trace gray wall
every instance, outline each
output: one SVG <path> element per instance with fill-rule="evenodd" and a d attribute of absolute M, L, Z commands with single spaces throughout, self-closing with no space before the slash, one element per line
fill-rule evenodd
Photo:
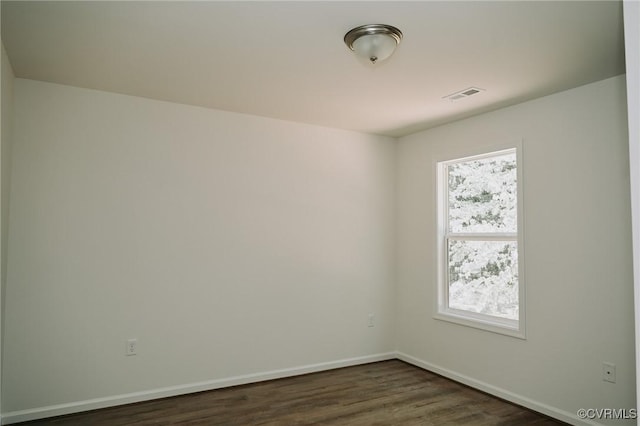
<path fill-rule="evenodd" d="M 0 156 L 1 160 L 0 167 L 0 186 L 1 190 L 0 205 L 0 326 L 0 367 L 2 364 L 2 338 L 4 334 L 4 322 L 7 263 L 9 199 L 11 166 L 11 157 L 13 114 L 13 96 L 14 74 L 3 44 L 1 44 L 1 72 L 1 115 Z M 0 391 L 0 413 L 2 413 L 1 399 L 2 395 Z M 1 367 L 0 369 L 0 384 L 2 380 Z"/>
<path fill-rule="evenodd" d="M 575 421 L 578 408 L 635 408 L 634 327 L 628 149 L 624 75 L 440 127 L 400 139 L 397 154 L 397 242 L 398 275 L 397 304 L 397 349 L 408 360 L 569 421 Z M 464 154 L 468 149 L 523 140 L 524 204 L 524 280 L 526 287 L 526 341 L 434 319 L 436 286 L 436 225 L 434 160 L 442 156 Z M 614 362 L 617 367 L 617 384 L 602 381 L 602 361 Z"/>
<path fill-rule="evenodd" d="M 628 155 L 624 75 L 395 140 L 385 138 L 20 79 L 15 79 L 14 124 L 4 347 L 3 411 L 11 421 L 385 358 L 395 355 L 499 395 L 576 424 L 577 408 L 632 408 L 635 404 L 635 384 Z M 435 320 L 435 201 L 434 160 L 442 155 L 524 139 L 525 264 L 527 339 L 523 340 Z M 602 361 L 617 364 L 617 384 L 602 382 Z M 124 357 L 125 339 L 139 338 L 138 356 Z M 367 327 L 368 313 L 375 313 L 375 327 Z"/>
<path fill-rule="evenodd" d="M 5 342 L 4 409 L 8 416 L 55 412 L 60 404 L 77 404 L 78 409 L 92 407 L 92 399 L 111 398 L 120 403 L 136 395 L 159 396 L 170 386 L 177 392 L 199 389 L 204 381 L 213 387 L 232 377 L 269 378 L 272 371 L 323 364 L 325 368 L 347 362 L 362 362 L 393 351 L 393 231 L 394 145 L 393 139 L 20 79 L 15 80 L 15 128 Z M 125 358 L 125 340 L 137 337 L 139 355 Z M 375 327 L 367 327 L 369 313 L 375 313 Z"/>

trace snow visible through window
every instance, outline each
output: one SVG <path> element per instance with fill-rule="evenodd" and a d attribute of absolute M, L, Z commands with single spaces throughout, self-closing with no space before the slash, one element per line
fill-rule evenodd
<path fill-rule="evenodd" d="M 450 308 L 514 320 L 518 320 L 519 302 L 518 274 L 517 219 L 517 184 L 516 153 L 508 154 L 447 164 L 447 192 L 448 214 L 446 252 L 448 268 L 448 304 Z"/>

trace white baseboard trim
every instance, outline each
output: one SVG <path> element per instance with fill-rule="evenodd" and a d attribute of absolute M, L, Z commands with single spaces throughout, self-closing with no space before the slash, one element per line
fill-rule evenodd
<path fill-rule="evenodd" d="M 479 390 L 551 417 L 576 426 L 602 426 L 601 424 L 587 419 L 580 419 L 577 414 L 565 411 L 531 399 L 492 385 L 487 383 L 419 359 L 401 352 L 396 352 L 396 358 L 413 365 L 440 375 Z"/>
<path fill-rule="evenodd" d="M 162 398 L 252 383 L 306 374 L 368 363 L 396 359 L 396 352 L 389 352 L 320 363 L 290 368 L 237 376 L 194 383 L 167 387 L 144 391 L 49 406 L 25 410 L 3 413 L 0 422 L 4 425 L 75 413 Z"/>
<path fill-rule="evenodd" d="M 288 377 L 345 367 L 393 359 L 399 359 L 410 364 L 435 373 L 495 396 L 576 426 L 602 426 L 602 424 L 589 420 L 578 418 L 576 413 L 571 413 L 531 399 L 453 371 L 422 360 L 401 352 L 389 352 L 301 366 L 194 383 L 167 387 L 132 393 L 48 406 L 25 410 L 3 413 L 0 418 L 0 424 L 5 425 L 63 415 L 174 396 Z"/>

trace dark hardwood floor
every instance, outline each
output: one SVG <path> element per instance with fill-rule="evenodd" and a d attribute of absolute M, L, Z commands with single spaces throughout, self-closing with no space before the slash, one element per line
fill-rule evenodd
<path fill-rule="evenodd" d="M 398 360 L 392 360 L 294 377 L 139 403 L 20 424 L 25 425 L 74 425 L 108 426 L 131 425 L 331 425 L 407 425 L 467 425 L 471 426 L 496 425 L 563 425 L 563 423 L 488 395 Z"/>

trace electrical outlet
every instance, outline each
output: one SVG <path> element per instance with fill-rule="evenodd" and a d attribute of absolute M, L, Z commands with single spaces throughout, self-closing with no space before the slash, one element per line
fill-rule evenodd
<path fill-rule="evenodd" d="M 138 340 L 134 338 L 135 339 L 130 339 L 126 341 L 126 345 L 125 354 L 127 356 L 137 355 L 137 348 Z"/>
<path fill-rule="evenodd" d="M 374 327 L 375 324 L 374 319 L 375 321 L 375 317 L 374 313 L 369 313 L 368 316 L 368 327 Z"/>
<path fill-rule="evenodd" d="M 615 364 L 607 362 L 603 362 L 603 381 L 614 383 L 616 382 L 616 368 Z"/>

